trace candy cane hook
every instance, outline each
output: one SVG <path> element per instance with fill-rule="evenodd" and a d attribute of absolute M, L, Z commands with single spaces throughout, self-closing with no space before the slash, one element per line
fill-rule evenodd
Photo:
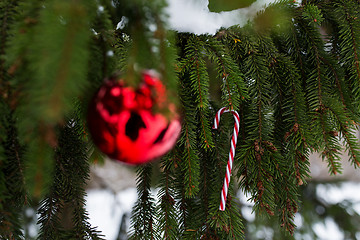
<path fill-rule="evenodd" d="M 221 115 L 226 112 L 230 112 L 233 114 L 235 121 L 234 129 L 231 141 L 230 151 L 229 154 L 225 177 L 223 187 L 221 193 L 221 200 L 219 209 L 222 211 L 226 210 L 225 209 L 226 199 L 229 185 L 232 167 L 233 162 L 235 154 L 235 149 L 239 130 L 240 120 L 239 114 L 234 110 L 229 110 L 228 108 L 224 107 L 220 109 L 219 109 L 215 116 L 213 129 L 217 129 L 219 124 L 220 118 Z"/>

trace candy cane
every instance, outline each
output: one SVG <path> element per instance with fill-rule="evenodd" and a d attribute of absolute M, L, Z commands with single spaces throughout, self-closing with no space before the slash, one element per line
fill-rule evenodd
<path fill-rule="evenodd" d="M 235 149 L 237 141 L 237 138 L 239 130 L 240 118 L 238 113 L 234 110 L 229 110 L 228 108 L 224 107 L 220 109 L 219 109 L 215 117 L 213 129 L 217 129 L 219 124 L 220 118 L 221 115 L 226 112 L 230 112 L 233 114 L 235 121 L 234 129 L 231 141 L 231 145 L 228 160 L 226 171 L 226 173 L 223 186 L 221 193 L 221 200 L 219 209 L 222 211 L 226 210 L 225 209 L 226 199 L 229 185 L 232 167 L 233 162 L 235 154 Z"/>

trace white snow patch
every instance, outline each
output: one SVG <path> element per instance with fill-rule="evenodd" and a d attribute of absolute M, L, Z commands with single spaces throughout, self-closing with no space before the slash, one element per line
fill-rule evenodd
<path fill-rule="evenodd" d="M 226 28 L 235 25 L 243 26 L 244 25 L 255 16 L 258 11 L 263 10 L 266 5 L 276 2 L 275 0 L 258 0 L 248 7 L 234 10 L 232 11 L 225 11 L 218 13 L 210 12 L 208 7 L 209 1 L 207 0 L 168 0 L 168 6 L 165 10 L 169 16 L 169 24 L 171 28 L 181 32 L 191 32 L 197 34 L 214 34 L 222 27 Z"/>
<path fill-rule="evenodd" d="M 343 183 L 339 186 L 328 184 L 320 184 L 318 185 L 316 190 L 316 194 L 327 202 L 332 204 L 339 203 L 345 200 L 351 201 L 354 202 L 360 202 L 360 184 L 356 182 L 346 182 L 348 183 Z"/>
<path fill-rule="evenodd" d="M 326 218 L 324 224 L 320 223 L 318 223 L 314 224 L 313 228 L 317 235 L 319 240 L 335 240 L 344 239 L 344 235 L 340 230 L 338 226 L 334 221 L 334 220 L 330 218 Z"/>
<path fill-rule="evenodd" d="M 87 201 L 86 208 L 89 214 L 89 221 L 92 226 L 95 227 L 97 226 L 97 230 L 101 231 L 107 240 L 115 240 L 118 234 L 120 226 L 121 219 L 124 213 L 130 213 L 133 206 L 136 201 L 137 197 L 136 188 L 128 188 L 116 194 L 108 190 L 91 190 L 87 192 Z"/>

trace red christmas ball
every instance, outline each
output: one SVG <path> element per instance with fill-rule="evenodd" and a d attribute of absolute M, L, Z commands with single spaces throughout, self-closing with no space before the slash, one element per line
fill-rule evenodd
<path fill-rule="evenodd" d="M 95 95 L 88 110 L 88 126 L 94 143 L 100 150 L 111 158 L 116 160 L 135 165 L 145 163 L 161 156 L 168 152 L 175 144 L 180 133 L 181 127 L 178 115 L 176 114 L 174 105 L 167 103 L 166 91 L 165 87 L 156 75 L 149 71 L 143 73 L 143 81 L 137 89 L 125 85 L 124 80 L 107 79 Z M 164 116 L 165 109 L 169 113 Z"/>

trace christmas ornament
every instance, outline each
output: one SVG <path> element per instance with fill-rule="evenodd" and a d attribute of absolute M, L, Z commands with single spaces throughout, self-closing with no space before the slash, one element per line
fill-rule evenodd
<path fill-rule="evenodd" d="M 146 163 L 163 155 L 169 151 L 174 145 L 180 133 L 181 127 L 178 115 L 175 112 L 175 105 L 167 103 L 166 89 L 155 73 L 151 71 L 147 71 L 142 74 L 143 81 L 137 89 L 127 86 L 122 79 L 118 80 L 112 79 L 106 81 L 96 94 L 88 111 L 88 126 L 94 142 L 100 150 L 113 159 L 134 165 Z M 163 113 L 167 111 L 166 117 Z"/>
<path fill-rule="evenodd" d="M 234 129 L 233 134 L 231 141 L 231 145 L 228 160 L 226 171 L 226 173 L 223 186 L 221 193 L 221 198 L 219 210 L 223 211 L 225 210 L 226 200 L 229 185 L 230 181 L 232 166 L 235 154 L 235 151 L 237 140 L 239 130 L 240 118 L 238 114 L 235 110 L 229 110 L 228 108 L 224 107 L 220 109 L 219 109 L 215 117 L 213 129 L 217 129 L 219 124 L 220 118 L 221 115 L 226 112 L 230 112 L 233 114 L 235 121 Z"/>

